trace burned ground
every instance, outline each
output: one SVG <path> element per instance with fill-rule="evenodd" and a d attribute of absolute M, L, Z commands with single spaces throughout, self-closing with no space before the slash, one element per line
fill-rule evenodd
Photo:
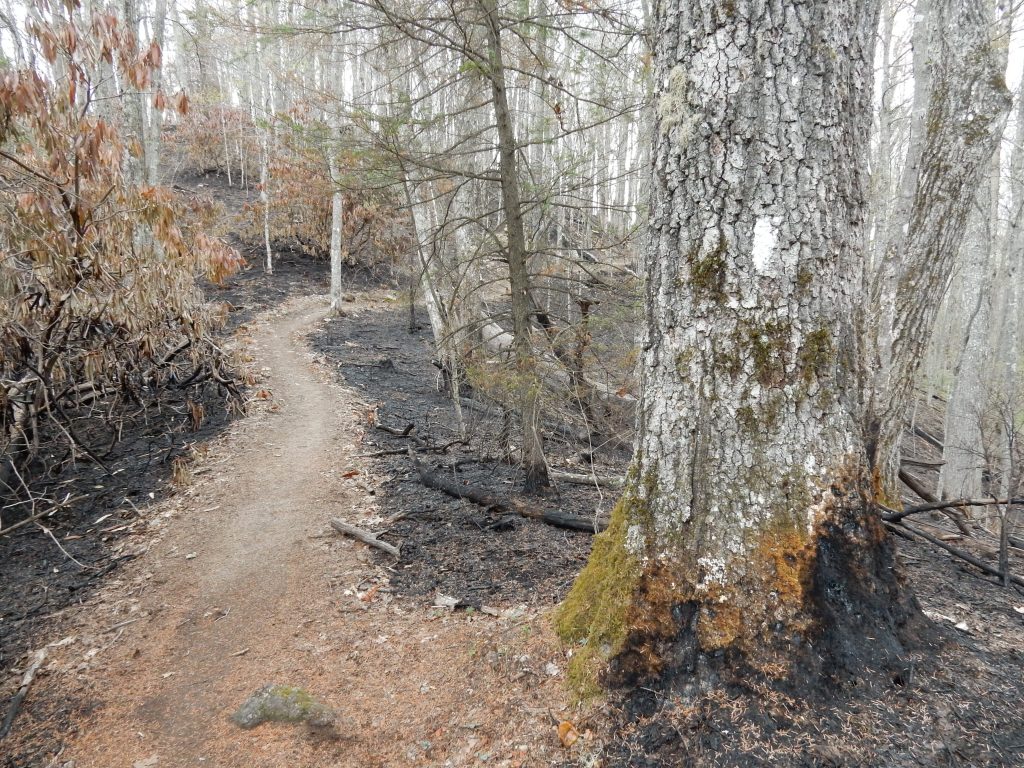
<path fill-rule="evenodd" d="M 1024 594 L 989 582 L 972 567 L 926 545 L 899 539 L 898 547 L 908 580 L 938 631 L 939 644 L 918 650 L 903 674 L 882 689 L 852 685 L 807 699 L 781 693 L 767 681 L 751 677 L 744 686 L 687 702 L 655 689 L 586 706 L 571 715 L 586 735 L 564 755 L 563 765 L 580 765 L 599 753 L 607 766 L 719 765 L 724 766 L 1008 766 L 1024 764 L 1024 721 L 1021 680 L 1024 667 Z M 370 288 L 391 298 L 386 309 L 352 301 L 344 316 L 318 324 L 309 338 L 321 362 L 367 403 L 359 451 L 373 471 L 354 471 L 345 481 L 384 511 L 376 532 L 403 551 L 397 563 L 377 554 L 371 556 L 386 576 L 381 588 L 406 605 L 426 606 L 451 598 L 468 612 L 523 605 L 539 610 L 562 599 L 589 553 L 590 534 L 558 529 L 534 520 L 453 498 L 423 486 L 406 450 L 411 447 L 432 472 L 503 498 L 515 497 L 521 477 L 501 444 L 502 416 L 496 407 L 467 410 L 468 441 L 460 442 L 450 404 L 440 389 L 428 330 L 410 327 L 405 292 L 379 274 L 353 272 L 346 277 L 354 297 Z M 191 432 L 179 404 L 155 413 L 121 441 L 105 462 L 113 477 L 94 465 L 80 463 L 61 478 L 69 491 L 87 496 L 46 523 L 69 553 L 92 569 L 75 567 L 43 532 L 30 526 L 0 541 L 3 661 L 9 684 L 39 637 L 59 637 L 60 622 L 124 562 L 144 551 L 148 511 L 175 489 L 170 479 L 172 459 L 197 449 L 227 423 L 211 404 L 201 431 Z M 326 265 L 283 251 L 271 278 L 254 266 L 211 297 L 231 303 L 234 329 L 291 295 L 325 291 Z M 78 727 L 91 705 L 88 700 L 56 695 L 45 685 L 27 700 L 19 724 L 44 723 L 51 731 L 33 734 L 35 744 L 59 739 L 62 729 Z M 551 464 L 561 469 L 583 472 L 611 475 L 623 472 L 629 456 L 618 448 L 597 449 L 551 429 L 547 435 Z M 607 511 L 615 501 L 615 491 L 564 483 L 533 504 L 585 516 Z M 950 541 L 958 532 L 938 513 L 918 522 Z M 4 758 L 6 766 L 37 765 L 17 742 Z M 927 462 L 936 458 L 915 442 L 907 452 Z M 963 539 L 956 545 L 981 552 L 985 545 Z M 534 621 L 547 622 L 546 613 L 537 610 Z"/>

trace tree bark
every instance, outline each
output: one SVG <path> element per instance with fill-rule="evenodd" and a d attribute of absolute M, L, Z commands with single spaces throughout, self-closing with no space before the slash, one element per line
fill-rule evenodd
<path fill-rule="evenodd" d="M 930 87 L 926 112 L 917 137 L 911 136 L 911 152 L 921 152 L 916 176 L 908 159 L 900 200 L 910 201 L 905 213 L 898 202 L 895 223 L 890 227 L 883 264 L 868 311 L 868 350 L 874 375 L 867 382 L 865 425 L 869 456 L 879 484 L 891 503 L 898 503 L 896 479 L 899 465 L 899 438 L 910 407 L 919 364 L 928 343 L 964 237 L 967 219 L 984 173 L 1001 136 L 1010 101 L 1000 63 L 1002 52 L 993 42 L 992 10 L 984 0 L 932 0 L 927 23 L 927 38 L 933 50 L 924 69 Z"/>
<path fill-rule="evenodd" d="M 993 389 L 988 385 L 989 373 L 998 353 L 994 350 L 992 333 L 996 264 L 1000 252 L 999 211 L 1001 168 L 1001 153 L 998 143 L 988 165 L 988 177 L 979 185 L 974 207 L 968 218 L 967 232 L 962 250 L 959 290 L 967 305 L 968 315 L 954 370 L 954 384 L 947 403 L 945 418 L 943 465 L 939 477 L 939 494 L 944 497 L 979 497 L 983 489 L 983 470 L 987 462 L 991 478 L 1004 472 L 1008 462 L 995 445 L 986 446 L 983 437 L 983 421 Z M 996 67 L 1005 74 L 1008 61 L 1009 43 L 1014 13 L 1003 8 L 1003 0 L 995 4 L 997 14 L 992 47 L 997 53 Z"/>
<path fill-rule="evenodd" d="M 656 116 L 652 215 L 646 265 L 648 278 L 636 453 L 620 503 L 558 616 L 558 630 L 575 648 L 570 675 L 586 693 L 596 680 L 631 686 L 656 681 L 689 692 L 753 668 L 784 677 L 825 677 L 897 661 L 918 613 L 896 577 L 893 551 L 874 508 L 862 419 L 861 383 L 866 373 L 857 343 L 857 309 L 865 255 L 866 172 L 871 109 L 872 59 L 879 3 L 872 1 L 750 3 L 704 0 L 661 2 L 656 22 Z"/>
<path fill-rule="evenodd" d="M 332 198 L 332 207 L 330 253 L 331 276 L 330 281 L 330 312 L 334 315 L 342 314 L 342 287 L 343 247 L 343 229 L 344 201 L 343 192 L 340 184 L 339 171 L 336 153 L 334 147 L 329 147 L 329 173 L 333 187 Z"/>

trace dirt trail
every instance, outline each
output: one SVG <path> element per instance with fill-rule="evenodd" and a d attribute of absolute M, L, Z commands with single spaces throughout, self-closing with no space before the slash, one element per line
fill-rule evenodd
<path fill-rule="evenodd" d="M 128 577 L 100 597 L 91 620 L 114 625 L 126 616 L 138 619 L 116 633 L 94 633 L 88 668 L 70 680 L 77 651 L 70 649 L 48 684 L 70 686 L 92 711 L 57 764 L 86 768 L 193 766 L 350 766 L 395 765 L 547 765 L 556 751 L 549 711 L 559 691 L 549 639 L 537 637 L 538 616 L 521 614 L 503 618 L 449 614 L 391 598 L 385 572 L 363 546 L 330 534 L 326 520 L 335 515 L 356 522 L 373 513 L 372 480 L 362 469 L 355 479 L 363 409 L 354 394 L 332 383 L 299 337 L 326 312 L 322 300 L 302 299 L 256 323 L 249 350 L 271 397 L 200 464 L 210 467 L 166 515 L 175 515 Z M 301 726 L 269 724 L 245 732 L 228 721 L 231 714 L 254 691 L 268 682 L 301 687 L 338 711 L 340 740 L 315 739 Z"/>

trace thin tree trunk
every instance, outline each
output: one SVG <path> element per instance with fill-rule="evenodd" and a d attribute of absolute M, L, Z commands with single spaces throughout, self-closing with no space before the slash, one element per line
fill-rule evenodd
<path fill-rule="evenodd" d="M 481 0 L 487 32 L 490 68 L 488 72 L 497 127 L 502 204 L 505 222 L 517 382 L 523 437 L 523 468 L 525 476 L 524 488 L 529 493 L 550 485 L 539 424 L 539 386 L 535 369 L 536 364 L 530 337 L 530 286 L 527 249 L 521 208 L 517 157 L 518 151 L 507 96 L 501 37 L 500 21 L 494 0 Z"/>
<path fill-rule="evenodd" d="M 342 276 L 344 259 L 343 248 L 344 202 L 342 189 L 340 185 L 338 164 L 336 154 L 333 148 L 328 148 L 329 156 L 329 173 L 333 189 L 332 196 L 332 207 L 330 253 L 331 276 L 330 283 L 330 312 L 335 315 L 342 313 Z"/>
<path fill-rule="evenodd" d="M 942 298 L 946 290 L 964 236 L 966 222 L 980 182 L 1000 138 L 1010 102 L 998 53 L 992 46 L 992 12 L 982 0 L 944 1 L 935 4 L 929 17 L 929 39 L 935 48 L 926 68 L 930 86 L 927 111 L 920 139 L 911 138 L 911 147 L 920 146 L 920 162 L 912 198 L 905 193 L 911 182 L 906 175 L 894 222 L 899 229 L 888 234 L 886 253 L 868 316 L 877 320 L 868 343 L 875 373 L 870 382 L 865 428 L 877 480 L 889 502 L 898 504 L 899 441 L 909 409 L 920 362 L 929 343 Z M 912 200 L 905 216 L 902 209 L 908 199 Z M 911 174 L 913 163 L 909 162 L 905 174 Z"/>

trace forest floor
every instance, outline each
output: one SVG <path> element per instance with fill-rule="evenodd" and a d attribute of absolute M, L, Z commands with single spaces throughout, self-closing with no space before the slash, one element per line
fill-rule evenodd
<path fill-rule="evenodd" d="M 45 748 L 63 750 L 56 764 L 109 768 L 143 766 L 364 766 L 432 763 L 516 765 L 527 757 L 547 763 L 560 748 L 552 720 L 566 704 L 559 679 L 563 661 L 535 607 L 520 606 L 491 615 L 396 598 L 389 581 L 390 558 L 371 557 L 365 546 L 331 532 L 330 517 L 374 528 L 385 512 L 374 493 L 379 481 L 363 458 L 367 405 L 353 390 L 337 385 L 304 344 L 301 336 L 324 319 L 323 297 L 297 298 L 245 325 L 237 335 L 260 377 L 258 395 L 249 416 L 209 443 L 193 470 L 196 482 L 147 513 L 161 524 L 146 529 L 143 553 L 62 621 L 32 699 L 62 705 L 26 707 L 17 724 L 25 756 L 34 739 L 44 739 L 32 764 L 46 765 Z M 301 726 L 271 724 L 249 731 L 232 724 L 229 716 L 266 683 L 301 688 L 337 713 L 336 733 L 328 736 Z M 352 311 L 374 309 L 387 299 L 371 292 L 352 303 Z M 48 717 L 58 717 L 65 741 L 58 745 Z"/>
<path fill-rule="evenodd" d="M 974 569 L 928 547 L 899 540 L 908 579 L 937 628 L 937 644 L 918 650 L 904 678 L 883 689 L 847 687 L 828 700 L 803 701 L 760 687 L 690 703 L 651 690 L 646 698 L 574 707 L 564 685 L 565 653 L 550 631 L 550 610 L 564 595 L 589 552 L 590 536 L 503 514 L 424 488 L 406 452 L 411 447 L 432 473 L 508 495 L 519 481 L 516 468 L 503 459 L 500 413 L 467 411 L 469 440 L 461 442 L 450 404 L 438 390 L 428 330 L 410 325 L 407 304 L 389 281 L 354 275 L 344 318 L 326 319 L 325 266 L 284 252 L 272 277 L 252 268 L 220 296 L 237 306 L 232 339 L 255 381 L 245 419 L 213 421 L 206 432 L 188 437 L 191 481 L 173 486 L 160 466 L 125 464 L 135 487 L 93 500 L 79 521 L 57 531 L 66 547 L 96 568 L 82 573 L 53 553 L 19 582 L 7 576 L 39 559 L 47 540 L 39 533 L 6 543 L 3 580 L 27 591 L 23 599 L 6 592 L 0 701 L 8 702 L 38 650 L 48 653 L 0 753 L 3 768 L 110 768 L 330 766 L 1020 766 L 1024 758 L 1024 594 L 985 581 Z M 333 730 L 278 722 L 242 730 L 230 718 L 257 691 L 269 683 L 303 691 L 336 713 Z M 623 471 L 629 449 L 614 442 L 599 447 L 549 433 L 550 460 L 560 469 L 609 475 Z M 615 491 L 567 484 L 540 503 L 582 516 L 609 511 Z M 332 516 L 373 531 L 402 551 L 398 559 L 333 532 Z M 564 718 L 583 734 L 570 750 L 562 746 L 555 728 Z M 106 529 L 94 522 L 109 512 Z"/>

